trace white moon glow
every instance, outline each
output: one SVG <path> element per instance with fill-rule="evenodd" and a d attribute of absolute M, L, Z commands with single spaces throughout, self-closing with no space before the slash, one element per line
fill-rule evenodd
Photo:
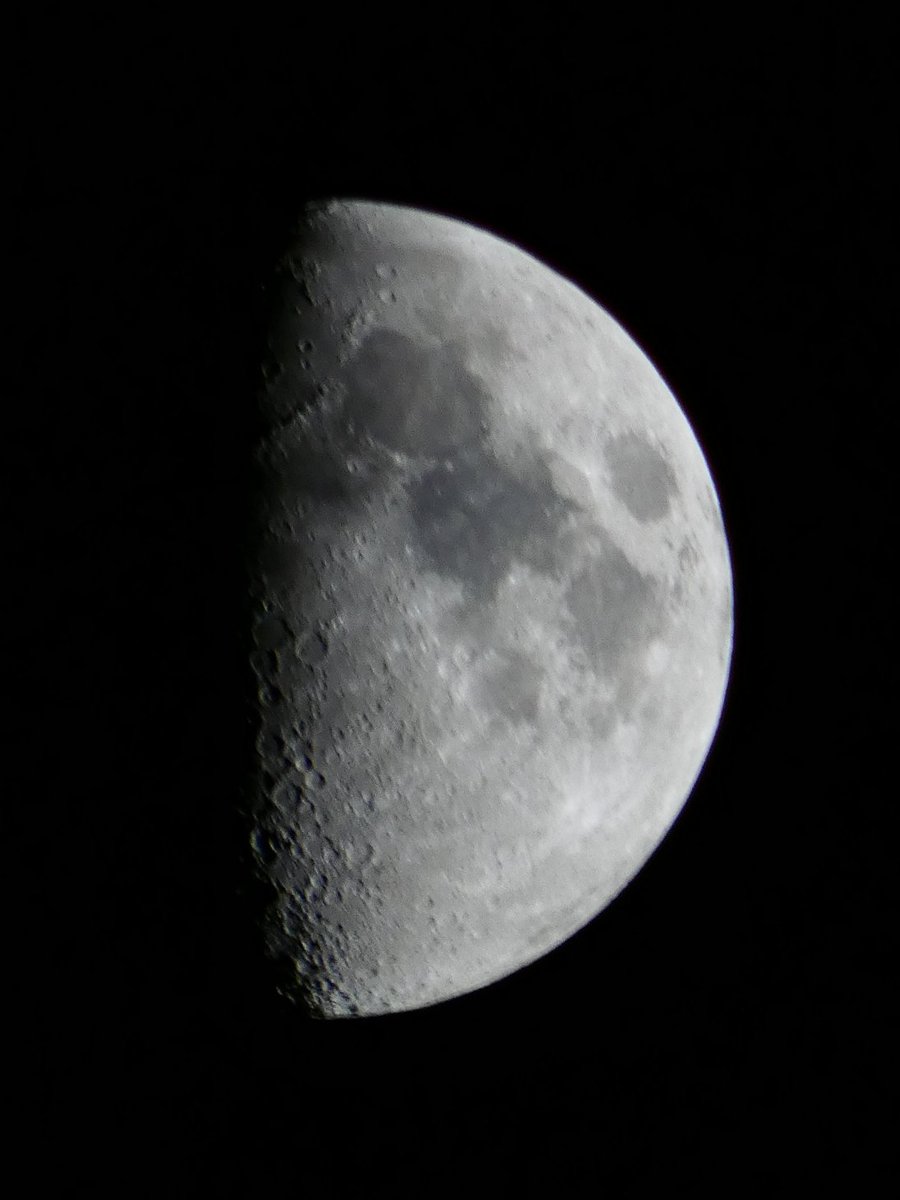
<path fill-rule="evenodd" d="M 687 420 L 653 366 L 623 330 L 587 295 L 521 250 L 463 222 L 392 205 L 337 201 L 308 207 L 286 268 L 282 312 L 271 340 L 276 364 L 265 393 L 266 434 L 259 447 L 263 530 L 254 573 L 259 772 L 253 843 L 259 870 L 273 889 L 266 934 L 271 953 L 290 965 L 295 991 L 317 1016 L 371 1015 L 420 1007 L 484 986 L 546 953 L 596 915 L 638 871 L 674 821 L 698 775 L 719 719 L 729 667 L 732 623 L 731 575 L 720 510 L 707 466 Z"/>

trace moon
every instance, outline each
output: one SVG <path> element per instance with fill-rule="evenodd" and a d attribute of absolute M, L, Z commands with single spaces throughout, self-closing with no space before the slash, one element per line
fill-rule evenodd
<path fill-rule="evenodd" d="M 638 872 L 672 825 L 696 781 L 720 720 L 732 646 L 732 578 L 720 506 L 707 464 L 690 424 L 656 369 L 625 331 L 587 294 L 514 244 L 451 217 L 383 203 L 332 199 L 307 205 L 284 261 L 262 401 L 264 430 L 257 447 L 259 532 L 251 568 L 257 748 L 251 838 L 255 868 L 269 890 L 264 944 L 283 969 L 284 989 L 316 1017 L 362 1017 L 417 1009 L 484 987 L 548 953 L 598 914 Z"/>

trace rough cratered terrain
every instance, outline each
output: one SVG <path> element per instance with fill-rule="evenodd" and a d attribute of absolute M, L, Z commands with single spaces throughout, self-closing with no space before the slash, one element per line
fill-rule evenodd
<path fill-rule="evenodd" d="M 731 578 L 718 504 L 703 457 L 683 414 L 651 365 L 619 327 L 583 293 L 518 249 L 459 222 L 392 206 L 334 202 L 309 207 L 284 270 L 284 287 L 264 402 L 268 433 L 259 446 L 261 538 L 254 573 L 259 729 L 254 847 L 258 868 L 273 890 L 265 931 L 270 952 L 290 965 L 293 989 L 318 1016 L 370 1015 L 419 1007 L 486 985 L 553 948 L 598 912 L 640 868 L 677 816 L 702 764 L 720 713 L 731 645 Z"/>

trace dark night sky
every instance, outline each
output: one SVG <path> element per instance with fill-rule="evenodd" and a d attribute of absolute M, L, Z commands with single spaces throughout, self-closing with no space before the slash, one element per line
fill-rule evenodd
<path fill-rule="evenodd" d="M 841 22 L 827 5 L 769 23 L 712 26 L 678 17 L 592 31 L 547 15 L 547 23 L 446 21 L 404 32 L 379 23 L 209 33 L 80 27 L 19 40 L 11 106 L 17 309 L 9 351 L 13 465 L 19 478 L 10 587 L 22 612 L 15 645 L 11 860 L 17 887 L 13 939 L 25 953 L 12 981 L 22 1005 L 24 1128 L 47 1162 L 97 1162 L 111 1143 L 136 1156 L 187 1144 L 212 1172 L 229 1159 L 234 1194 L 259 1194 L 260 1180 L 304 1182 L 331 1160 L 391 1172 L 426 1168 L 424 1195 L 451 1165 L 465 1177 L 483 1157 L 579 1176 L 594 1190 L 624 1169 L 637 1187 L 697 1168 L 724 1184 L 767 1186 L 784 1164 L 816 1180 L 845 1164 L 876 1172 L 888 1093 L 887 793 L 873 761 L 887 734 L 889 509 L 888 408 L 897 392 L 879 355 L 888 335 L 887 77 L 884 31 Z M 253 404 L 266 320 L 266 280 L 302 199 L 331 193 L 383 199 L 450 212 L 519 243 L 591 292 L 644 347 L 679 398 L 703 445 L 720 492 L 735 565 L 737 643 L 721 732 L 683 817 L 640 876 L 604 914 L 554 954 L 490 989 L 420 1013 L 374 1021 L 304 1024 L 274 996 L 254 943 L 238 812 L 246 752 L 243 545 Z"/>

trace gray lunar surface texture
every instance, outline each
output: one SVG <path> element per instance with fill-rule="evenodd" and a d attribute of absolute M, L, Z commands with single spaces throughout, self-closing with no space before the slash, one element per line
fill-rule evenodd
<path fill-rule="evenodd" d="M 549 952 L 595 916 L 637 873 L 670 828 L 699 775 L 721 715 L 732 645 L 732 582 L 727 544 L 712 478 L 688 421 L 653 365 L 619 325 L 584 292 L 514 245 L 455 219 L 402 207 L 353 200 L 309 204 L 286 260 L 263 398 L 265 430 L 257 448 L 260 532 L 252 573 L 257 727 L 252 841 L 255 866 L 269 889 L 266 948 L 287 969 L 288 989 L 317 1017 L 369 1016 L 419 1008 L 480 988 Z"/>

